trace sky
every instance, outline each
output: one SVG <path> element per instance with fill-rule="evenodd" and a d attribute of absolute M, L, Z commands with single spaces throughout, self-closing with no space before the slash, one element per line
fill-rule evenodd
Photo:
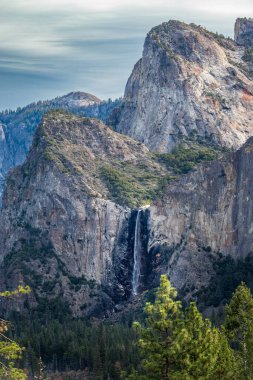
<path fill-rule="evenodd" d="M 49 99 L 75 91 L 83 91 L 91 93 L 102 99 L 115 98 L 123 95 L 126 82 L 134 65 L 141 56 L 145 36 L 152 27 L 171 19 L 175 19 L 204 26 L 211 31 L 222 33 L 227 36 L 233 37 L 234 22 L 237 17 L 253 17 L 253 0 L 142 0 L 0 0 L 0 110 L 7 109 L 14 109 L 19 106 L 23 106 L 34 101 Z"/>

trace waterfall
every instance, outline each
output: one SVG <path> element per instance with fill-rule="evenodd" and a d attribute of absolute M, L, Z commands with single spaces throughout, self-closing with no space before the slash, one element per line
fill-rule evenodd
<path fill-rule="evenodd" d="M 142 253 L 141 234 L 141 214 L 143 210 L 151 206 L 147 205 L 138 209 L 137 214 L 135 226 L 134 245 L 134 263 L 132 281 L 132 292 L 135 297 L 138 293 L 139 283 L 141 272 L 141 257 Z"/>
<path fill-rule="evenodd" d="M 140 223 L 141 209 L 139 209 L 137 213 L 137 215 L 135 227 L 134 248 L 134 265 L 133 272 L 132 285 L 133 295 L 137 295 L 138 293 L 139 279 L 140 275 L 141 263 L 141 254 L 140 233 Z"/>

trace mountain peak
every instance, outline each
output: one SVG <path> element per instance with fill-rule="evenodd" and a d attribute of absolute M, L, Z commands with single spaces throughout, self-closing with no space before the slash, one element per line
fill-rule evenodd
<path fill-rule="evenodd" d="M 79 91 L 75 92 L 71 92 L 66 95 L 63 96 L 55 99 L 62 105 L 67 105 L 71 107 L 84 107 L 92 105 L 101 103 L 101 100 L 95 96 L 91 94 L 84 92 Z"/>
<path fill-rule="evenodd" d="M 117 130 L 123 134 L 127 134 L 147 145 L 152 151 L 170 152 L 184 137 L 207 141 L 230 148 L 239 148 L 253 132 L 252 116 L 253 112 L 253 98 L 251 58 L 242 56 L 242 49 L 231 39 L 217 33 L 212 33 L 200 26 L 172 20 L 155 27 L 149 32 L 145 41 L 142 58 L 135 67 L 127 83 Z M 252 21 L 246 20 L 250 25 Z"/>
<path fill-rule="evenodd" d="M 85 117 L 79 117 L 61 110 L 54 110 L 45 115 L 35 134 L 32 146 L 22 170 L 31 175 L 40 168 L 49 167 L 51 172 L 56 171 L 60 177 L 70 181 L 71 185 L 85 194 L 93 197 L 106 198 L 116 201 L 120 204 L 125 205 L 139 206 L 139 202 L 142 202 L 142 197 L 148 200 L 149 179 L 147 172 L 153 177 L 150 194 L 158 182 L 164 171 L 145 145 L 139 143 L 128 137 L 115 132 L 98 120 Z M 117 186 L 123 186 L 122 193 L 119 187 L 115 192 L 111 185 L 107 186 L 109 182 L 108 177 L 113 181 L 124 181 L 129 185 L 129 189 L 124 188 L 125 184 Z M 136 180 L 134 176 L 135 171 L 139 172 L 140 178 Z M 141 190 L 145 190 L 145 198 Z M 25 178 L 30 181 L 30 175 Z"/>

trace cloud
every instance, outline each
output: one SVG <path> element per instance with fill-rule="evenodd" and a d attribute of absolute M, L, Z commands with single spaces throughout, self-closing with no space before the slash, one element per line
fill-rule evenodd
<path fill-rule="evenodd" d="M 136 61 L 140 58 L 145 35 L 154 26 L 170 19 L 179 19 L 186 22 L 193 22 L 201 24 L 211 30 L 232 36 L 234 20 L 237 16 L 253 16 L 253 7 L 252 0 L 229 0 L 215 0 L 209 1 L 191 0 L 91 0 L 1 0 L 0 27 L 0 76 L 1 80 L 0 101 L 0 108 L 15 107 L 38 98 L 47 98 L 73 90 L 82 90 L 92 92 L 100 98 L 115 97 L 123 94 L 126 81 Z M 5 93 L 12 93 L 12 96 L 5 96 Z"/>

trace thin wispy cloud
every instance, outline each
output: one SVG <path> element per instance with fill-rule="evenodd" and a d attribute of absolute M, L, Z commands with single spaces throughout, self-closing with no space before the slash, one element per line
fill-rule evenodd
<path fill-rule="evenodd" d="M 0 109 L 13 108 L 35 100 L 49 98 L 74 90 L 81 90 L 91 92 L 101 98 L 117 97 L 123 94 L 126 81 L 136 61 L 140 58 L 145 35 L 154 26 L 170 19 L 179 19 L 186 22 L 194 22 L 202 25 L 213 31 L 218 31 L 226 35 L 233 36 L 233 26 L 235 18 L 239 16 L 253 16 L 253 7 L 252 0 L 231 1 L 177 0 L 109 0 L 95 0 L 91 1 L 81 0 L 1 0 L 0 27 Z"/>

